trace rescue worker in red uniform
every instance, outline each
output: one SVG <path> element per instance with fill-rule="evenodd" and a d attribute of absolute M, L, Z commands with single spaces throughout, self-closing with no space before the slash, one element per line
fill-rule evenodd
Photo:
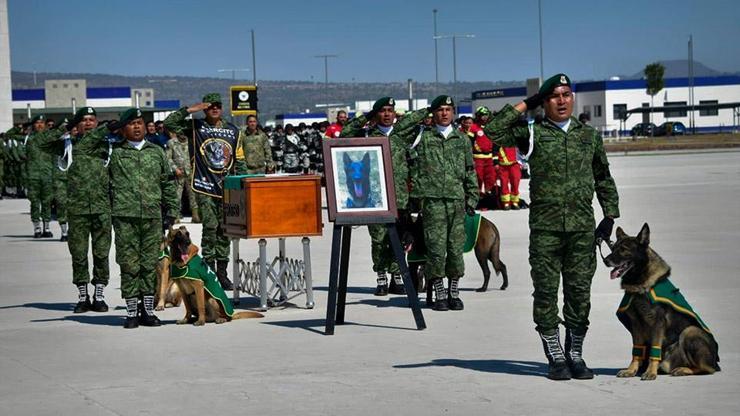
<path fill-rule="evenodd" d="M 521 168 L 517 159 L 517 147 L 499 147 L 499 160 L 498 171 L 501 183 L 501 201 L 503 210 L 515 209 L 519 209 L 519 185 L 521 178 Z"/>
<path fill-rule="evenodd" d="M 331 124 L 326 130 L 325 135 L 326 138 L 339 138 L 342 130 L 344 126 L 347 122 L 348 118 L 347 112 L 344 110 L 339 110 L 336 115 L 336 123 Z"/>
<path fill-rule="evenodd" d="M 485 134 L 480 126 L 485 124 L 490 117 L 491 113 L 487 107 L 481 106 L 475 112 L 476 117 L 475 121 L 470 127 L 470 132 L 474 135 L 473 148 L 473 153 L 474 163 L 478 181 L 480 195 L 493 193 L 496 186 L 496 172 L 494 166 L 494 146 L 491 140 Z"/>

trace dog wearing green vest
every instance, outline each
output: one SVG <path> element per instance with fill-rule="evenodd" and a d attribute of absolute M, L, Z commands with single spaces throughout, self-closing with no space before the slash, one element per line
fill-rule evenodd
<path fill-rule="evenodd" d="M 182 226 L 177 229 L 171 230 L 168 238 L 171 264 L 169 276 L 175 283 L 180 291 L 185 309 L 185 317 L 176 323 L 183 324 L 191 323 L 197 326 L 201 326 L 208 322 L 214 322 L 219 324 L 236 319 L 257 318 L 263 317 L 261 313 L 250 311 L 234 312 L 232 303 L 221 286 L 215 273 L 198 254 L 199 248 L 192 243 L 186 227 Z"/>
<path fill-rule="evenodd" d="M 718 345 L 709 329 L 669 279 L 671 268 L 649 245 L 650 231 L 646 222 L 636 237 L 629 236 L 619 227 L 616 231 L 617 242 L 609 245 L 613 252 L 603 260 L 606 265 L 613 268 L 610 275 L 612 279 L 621 279 L 621 285 L 625 293 L 617 311 L 618 318 L 631 334 L 633 342 L 632 359 L 628 367 L 618 372 L 617 377 L 632 377 L 642 372 L 642 380 L 654 380 L 659 372 L 676 376 L 700 374 L 712 374 L 720 369 L 719 364 Z"/>

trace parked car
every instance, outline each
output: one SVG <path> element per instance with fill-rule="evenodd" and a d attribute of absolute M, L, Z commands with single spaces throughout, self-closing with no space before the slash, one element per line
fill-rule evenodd
<path fill-rule="evenodd" d="M 686 133 L 686 129 L 685 125 L 681 122 L 665 122 L 657 127 L 655 130 L 655 136 L 666 136 L 683 135 Z"/>
<path fill-rule="evenodd" d="M 653 123 L 639 123 L 633 127 L 630 132 L 630 136 L 652 136 L 657 126 Z"/>

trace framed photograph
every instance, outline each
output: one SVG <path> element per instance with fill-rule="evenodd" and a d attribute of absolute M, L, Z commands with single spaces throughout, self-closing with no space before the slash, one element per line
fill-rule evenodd
<path fill-rule="evenodd" d="M 324 141 L 323 150 L 325 164 L 326 186 L 329 220 L 341 224 L 366 224 L 394 222 L 397 214 L 394 183 L 389 140 L 384 137 L 371 137 L 369 138 L 353 138 L 329 139 Z"/>

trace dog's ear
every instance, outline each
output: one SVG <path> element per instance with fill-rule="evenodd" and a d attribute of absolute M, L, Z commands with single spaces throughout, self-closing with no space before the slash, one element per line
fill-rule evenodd
<path fill-rule="evenodd" d="M 627 235 L 623 230 L 622 228 L 618 226 L 616 230 L 616 234 L 615 234 L 618 240 L 620 240 L 626 237 L 627 237 Z"/>
<path fill-rule="evenodd" d="M 352 161 L 348 154 L 349 153 L 345 153 L 347 152 L 343 153 L 343 162 L 347 165 L 352 163 Z"/>
<path fill-rule="evenodd" d="M 637 237 L 638 241 L 640 244 L 645 246 L 649 245 L 650 230 L 648 225 L 649 224 L 645 223 Z"/>
<path fill-rule="evenodd" d="M 363 163 L 368 164 L 369 164 L 370 160 L 370 156 L 369 152 L 366 152 L 363 157 Z"/>

